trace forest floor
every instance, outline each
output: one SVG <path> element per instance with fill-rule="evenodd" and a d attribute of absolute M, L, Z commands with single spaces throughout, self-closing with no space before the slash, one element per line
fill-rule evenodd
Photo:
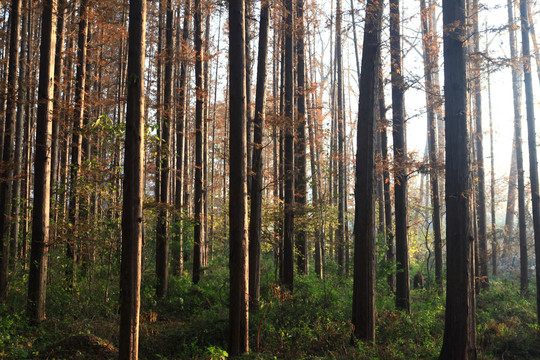
<path fill-rule="evenodd" d="M 351 343 L 351 316 L 352 280 L 329 276 L 320 281 L 314 275 L 295 278 L 294 296 L 282 291 L 275 282 L 273 270 L 262 274 L 261 302 L 260 310 L 250 313 L 250 345 L 252 354 L 242 358 L 249 359 L 436 359 L 440 350 L 444 326 L 444 300 L 435 292 L 428 289 L 412 290 L 411 315 L 394 310 L 394 298 L 383 279 L 377 283 L 377 339 L 375 345 L 359 342 Z M 60 285 L 50 281 L 47 308 L 48 319 L 38 328 L 29 327 L 24 316 L 25 298 L 24 275 L 11 288 L 7 303 L 0 308 L 0 359 L 117 359 L 118 323 L 117 287 L 95 280 L 82 280 L 76 291 L 67 291 Z M 228 274 L 225 264 L 215 264 L 206 273 L 198 285 L 192 285 L 188 277 L 171 277 L 168 298 L 155 300 L 151 275 L 145 276 L 142 294 L 140 341 L 140 359 L 227 359 L 228 313 Z M 535 292 L 524 297 L 519 294 L 519 282 L 508 280 L 492 280 L 490 288 L 477 296 L 477 343 L 479 359 L 540 359 L 540 329 L 536 319 Z"/>

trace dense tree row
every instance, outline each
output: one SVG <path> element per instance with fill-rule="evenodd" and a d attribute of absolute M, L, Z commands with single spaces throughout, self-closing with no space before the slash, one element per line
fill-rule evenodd
<path fill-rule="evenodd" d="M 294 296 L 296 278 L 313 272 L 322 280 L 329 271 L 353 280 L 352 311 L 353 337 L 374 343 L 376 324 L 376 273 L 384 268 L 389 293 L 395 293 L 395 309 L 411 313 L 411 249 L 427 275 L 427 283 L 446 296 L 446 319 L 441 359 L 472 359 L 476 357 L 475 295 L 489 287 L 491 276 L 499 275 L 519 247 L 521 292 L 528 292 L 530 247 L 527 232 L 533 230 L 534 254 L 540 253 L 540 203 L 537 167 L 533 68 L 540 63 L 534 28 L 534 11 L 527 0 L 507 1 L 507 30 L 509 38 L 509 59 L 494 59 L 482 44 L 482 35 L 496 32 L 481 29 L 482 5 L 478 0 L 442 0 L 442 24 L 437 0 L 421 0 L 419 4 L 396 0 L 345 4 L 340 0 L 326 4 L 302 0 L 265 1 L 230 0 L 226 4 L 209 0 L 108 0 L 16 0 L 0 2 L 0 129 L 0 300 L 6 302 L 14 277 L 28 272 L 27 316 L 37 326 L 46 319 L 47 280 L 63 281 L 68 292 L 94 277 L 106 277 L 105 300 L 120 285 L 120 359 L 137 359 L 142 278 L 144 271 L 151 271 L 156 298 L 167 298 L 170 277 L 190 276 L 194 284 L 201 282 L 216 259 L 229 259 L 229 351 L 233 357 L 249 352 L 250 314 L 260 311 L 262 258 L 273 258 L 275 281 Z M 511 67 L 514 115 L 512 157 L 504 231 L 497 230 L 493 128 L 490 75 Z M 407 91 L 419 86 L 425 97 L 426 159 L 416 158 L 407 145 Z M 418 43 L 404 42 L 404 6 L 418 6 Z M 531 190 L 524 175 L 521 109 L 524 88 Z M 485 129 L 486 86 L 490 112 L 490 188 L 488 193 Z M 411 49 L 418 52 L 423 63 L 419 74 L 409 75 L 404 58 Z M 518 241 L 514 243 L 513 220 L 517 192 Z M 532 208 L 532 225 L 527 224 L 527 198 Z M 536 256 L 536 282 L 540 284 L 540 258 Z M 424 281 L 420 270 L 415 277 L 414 286 Z M 516 30 L 521 28 L 521 58 Z"/>

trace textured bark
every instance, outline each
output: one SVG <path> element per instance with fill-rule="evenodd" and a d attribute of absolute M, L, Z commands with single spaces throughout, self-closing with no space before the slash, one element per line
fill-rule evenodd
<path fill-rule="evenodd" d="M 251 203 L 251 207 L 249 227 L 249 281 L 250 309 L 258 309 L 259 305 L 260 289 L 260 267 L 262 208 L 262 179 L 263 163 L 262 158 L 263 142 L 263 132 L 265 117 L 266 91 L 266 72 L 268 52 L 269 5 L 269 1 L 263 1 L 261 9 L 259 32 L 259 51 L 257 69 L 257 80 L 254 124 L 254 136 L 252 162 L 252 166 Z"/>
<path fill-rule="evenodd" d="M 122 225 L 122 251 L 120 279 L 120 319 L 119 342 L 119 360 L 138 360 L 139 324 L 143 229 L 144 159 L 144 115 L 145 109 L 144 94 L 145 49 L 146 27 L 146 0 L 130 0 L 129 21 L 129 40 L 127 82 L 127 104 L 123 202 Z"/>
<path fill-rule="evenodd" d="M 204 245 L 204 223 L 203 208 L 204 204 L 203 191 L 203 153 L 204 121 L 203 116 L 204 100 L 205 96 L 203 86 L 204 81 L 203 66 L 203 52 L 202 47 L 203 43 L 202 20 L 202 4 L 201 0 L 195 0 L 194 5 L 194 29 L 195 73 L 196 108 L 195 111 L 195 153 L 194 204 L 194 217 L 195 221 L 194 230 L 193 274 L 193 283 L 199 283 L 202 267 L 202 249 Z"/>
<path fill-rule="evenodd" d="M 305 41 L 304 18 L 304 0 L 297 0 L 296 3 L 296 52 L 297 57 L 296 68 L 296 76 L 297 82 L 296 95 L 296 105 L 297 111 L 296 122 L 295 143 L 294 148 L 295 154 L 294 158 L 295 168 L 295 212 L 300 219 L 304 221 L 307 197 L 306 186 L 306 97 L 305 78 L 306 73 L 305 64 Z M 302 224 L 295 231 L 295 238 L 297 258 L 297 266 L 299 274 L 308 274 L 308 249 L 306 236 L 306 232 Z"/>
<path fill-rule="evenodd" d="M 51 0 L 44 3 L 42 15 L 40 57 L 40 69 L 38 95 L 37 129 L 35 168 L 34 203 L 32 217 L 32 236 L 30 266 L 28 285 L 27 315 L 32 323 L 38 324 L 45 320 L 46 315 L 45 311 L 47 276 L 47 256 L 49 243 L 50 187 L 51 155 L 52 114 L 53 112 L 54 70 L 55 46 L 56 42 L 56 14 L 57 4 L 56 0 Z"/>
<path fill-rule="evenodd" d="M 284 68 L 284 212 L 283 235 L 283 246 L 282 283 L 291 291 L 293 290 L 294 274 L 294 170 L 294 136 L 293 132 L 294 126 L 294 80 L 293 67 L 294 59 L 293 36 L 293 19 L 294 9 L 292 0 L 285 0 L 285 5 L 286 11 L 284 29 L 285 33 L 284 50 L 284 59 L 285 63 Z"/>
<path fill-rule="evenodd" d="M 230 237 L 230 265 L 229 352 L 230 356 L 238 356 L 249 351 L 248 333 L 249 325 L 249 309 L 247 225 L 247 147 L 246 124 L 247 119 L 246 96 L 246 74 L 245 37 L 245 9 L 243 0 L 231 0 L 229 4 L 229 21 L 230 99 L 230 141 L 229 146 L 230 154 L 236 154 L 230 157 L 230 199 L 229 203 Z"/>
<path fill-rule="evenodd" d="M 355 195 L 355 226 L 354 275 L 352 311 L 352 323 L 354 327 L 354 334 L 355 338 L 375 342 L 375 263 L 375 238 L 375 153 L 374 148 L 377 98 L 376 93 L 379 70 L 379 57 L 381 33 L 383 2 L 378 0 L 367 0 L 366 5 L 366 14 L 360 82 L 360 89 L 357 136 L 356 176 Z"/>
<path fill-rule="evenodd" d="M 392 98 L 393 132 L 394 162 L 395 219 L 396 223 L 395 237 L 396 245 L 396 307 L 410 313 L 410 290 L 409 267 L 408 240 L 407 188 L 407 153 L 405 139 L 404 98 L 404 84 L 402 72 L 400 25 L 400 15 L 399 0 L 390 0 L 390 38 Z"/>
<path fill-rule="evenodd" d="M 161 156 L 159 160 L 161 172 L 160 177 L 160 197 L 159 201 L 160 205 L 158 215 L 156 229 L 156 270 L 157 278 L 156 297 L 164 297 L 167 295 L 168 283 L 168 258 L 169 251 L 168 216 L 169 188 L 170 158 L 169 150 L 170 146 L 171 129 L 173 121 L 173 99 L 172 95 L 173 87 L 173 13 L 172 0 L 162 0 L 160 7 L 165 3 L 166 9 L 165 41 L 164 58 L 165 62 L 164 81 L 164 92 L 163 96 L 164 104 L 164 111 L 161 126 Z"/>
<path fill-rule="evenodd" d="M 465 0 L 443 0 L 444 55 L 446 132 L 446 160 L 447 254 L 447 288 L 444 339 L 440 359 L 476 359 L 474 268 L 474 248 L 472 190 L 470 139 L 467 122 L 468 115 L 467 100 L 466 55 L 466 31 Z"/>

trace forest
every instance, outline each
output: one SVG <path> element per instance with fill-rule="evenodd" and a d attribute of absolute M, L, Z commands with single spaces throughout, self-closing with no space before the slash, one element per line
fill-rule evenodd
<path fill-rule="evenodd" d="M 0 359 L 157 359 L 540 359 L 540 199 L 535 112 L 540 110 L 540 50 L 535 29 L 540 15 L 540 2 L 536 0 L 0 0 Z"/>

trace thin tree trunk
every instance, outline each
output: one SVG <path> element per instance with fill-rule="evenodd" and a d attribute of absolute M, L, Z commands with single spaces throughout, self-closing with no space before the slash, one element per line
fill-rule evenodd
<path fill-rule="evenodd" d="M 532 82 L 532 74 L 531 59 L 529 37 L 529 28 L 528 13 L 529 2 L 526 0 L 520 0 L 521 33 L 522 37 L 523 67 L 525 91 L 528 132 L 529 157 L 530 167 L 530 180 L 532 203 L 534 238 L 536 261 L 536 276 L 537 288 L 540 288 L 540 198 L 538 178 L 538 171 L 534 106 L 534 98 Z M 540 324 L 540 294 L 537 294 L 537 319 Z"/>
<path fill-rule="evenodd" d="M 252 167 L 253 174 L 251 188 L 251 209 L 249 227 L 249 281 L 250 309 L 259 309 L 260 285 L 260 266 L 262 211 L 262 176 L 263 166 L 262 162 L 263 138 L 263 132 L 265 117 L 266 91 L 266 72 L 268 52 L 269 4 L 269 1 L 262 1 L 259 31 L 259 51 L 257 69 L 257 83 L 256 94 L 255 115 L 253 124 L 254 128 L 254 140 L 253 144 Z"/>
<path fill-rule="evenodd" d="M 352 323 L 354 327 L 354 337 L 375 343 L 375 315 L 376 311 L 375 302 L 375 242 L 376 238 L 375 227 L 375 151 L 374 147 L 376 123 L 377 83 L 379 72 L 379 57 L 382 21 L 383 2 L 376 0 L 367 0 L 366 7 L 364 38 L 360 82 L 359 111 L 358 116 L 356 169 L 355 206 L 355 237 L 354 270 L 352 313 Z"/>
<path fill-rule="evenodd" d="M 202 249 L 204 238 L 204 220 L 203 209 L 204 205 L 203 192 L 203 153 L 204 121 L 203 117 L 204 111 L 205 96 L 203 87 L 204 81 L 203 67 L 202 32 L 202 4 L 201 0 L 195 0 L 194 27 L 195 31 L 194 38 L 195 64 L 195 70 L 196 102 L 195 125 L 195 177 L 194 184 L 195 190 L 194 205 L 194 217 L 195 221 L 194 230 L 193 274 L 193 283 L 197 284 L 200 279 L 202 262 Z"/>
<path fill-rule="evenodd" d="M 49 243 L 50 199 L 51 144 L 54 83 L 54 65 L 56 38 L 56 14 L 57 4 L 56 0 L 47 0 L 44 4 L 42 15 L 40 57 L 39 96 L 37 118 L 37 128 L 35 168 L 34 203 L 32 217 L 32 237 L 30 267 L 28 285 L 27 315 L 32 323 L 38 324 L 45 320 L 46 315 L 45 311 L 47 276 L 47 256 Z"/>
<path fill-rule="evenodd" d="M 292 0 L 285 0 L 285 31 L 284 54 L 285 60 L 284 73 L 284 133 L 284 213 L 283 236 L 283 266 L 282 282 L 289 291 L 293 292 L 294 272 L 294 169 L 294 78 L 293 67 L 294 59 L 293 36 L 293 19 L 294 9 Z"/>
<path fill-rule="evenodd" d="M 5 115 L 5 126 L 3 134 L 4 139 L 2 153 L 2 169 L 0 169 L 0 176 L 4 181 L 0 182 L 0 272 L 0 302 L 5 302 L 7 296 L 8 276 L 10 232 L 12 202 L 13 200 L 12 188 L 13 160 L 13 147 L 16 129 L 17 92 L 18 80 L 19 55 L 20 33 L 20 17 L 22 0 L 12 0 L 11 4 L 9 41 L 10 45 L 8 66 L 7 101 Z"/>
<path fill-rule="evenodd" d="M 230 153 L 236 156 L 230 156 L 230 195 L 229 208 L 230 230 L 230 264 L 229 351 L 230 356 L 238 356 L 249 351 L 249 342 L 248 338 L 249 320 L 248 254 L 247 233 L 247 144 L 246 125 L 247 117 L 245 80 L 246 82 L 245 25 L 245 8 L 244 0 L 231 0 L 229 4 L 229 21 L 230 99 L 230 141 L 229 145 Z"/>
<path fill-rule="evenodd" d="M 394 178 L 396 230 L 395 234 L 396 244 L 396 263 L 397 267 L 396 282 L 396 307 L 410 313 L 410 290 L 409 269 L 408 236 L 407 193 L 407 153 L 405 140 L 404 99 L 404 83 L 402 73 L 400 24 L 400 0 L 390 0 L 390 33 L 392 93 L 393 131 L 394 163 Z"/>
<path fill-rule="evenodd" d="M 444 53 L 446 134 L 446 165 L 447 249 L 447 290 L 444 339 L 440 359 L 476 359 L 474 268 L 474 235 L 473 235 L 471 157 L 468 127 L 466 63 L 466 13 L 465 0 L 443 0 Z"/>
<path fill-rule="evenodd" d="M 164 61 L 165 59 L 164 88 L 163 100 L 164 102 L 164 112 L 161 124 L 162 135 L 161 136 L 161 156 L 159 160 L 161 172 L 160 177 L 160 204 L 158 214 L 156 232 L 156 270 L 157 278 L 156 297 L 167 297 L 168 281 L 168 259 L 169 247 L 168 224 L 168 211 L 167 209 L 169 198 L 170 142 L 171 127 L 173 119 L 173 104 L 172 100 L 173 82 L 173 15 L 172 0 L 162 0 L 159 7 L 166 6 L 166 35 Z"/>

